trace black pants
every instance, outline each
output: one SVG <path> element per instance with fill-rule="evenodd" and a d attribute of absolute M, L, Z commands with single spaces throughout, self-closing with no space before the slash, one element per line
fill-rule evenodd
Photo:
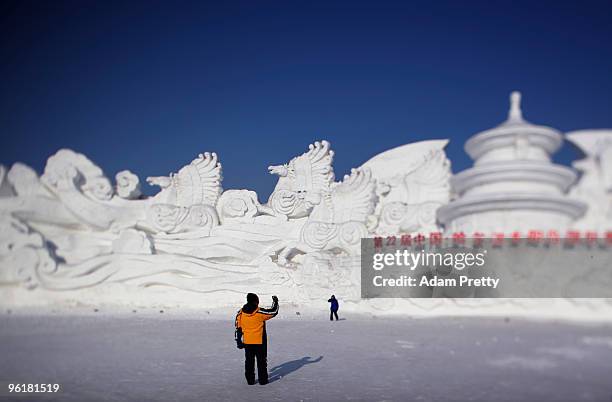
<path fill-rule="evenodd" d="M 258 378 L 260 384 L 264 384 L 268 383 L 267 360 L 267 346 L 265 343 L 260 345 L 252 344 L 245 345 L 245 376 L 248 384 L 255 384 L 255 359 L 257 359 Z"/>
<path fill-rule="evenodd" d="M 334 321 L 333 320 L 334 315 L 337 321 L 338 319 L 338 317 L 337 310 L 331 310 L 330 313 L 330 320 Z"/>

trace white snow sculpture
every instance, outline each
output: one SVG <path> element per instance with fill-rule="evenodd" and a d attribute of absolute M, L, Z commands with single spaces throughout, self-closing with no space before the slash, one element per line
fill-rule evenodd
<path fill-rule="evenodd" d="M 313 142 L 306 152 L 282 165 L 269 166 L 269 172 L 280 177 L 266 204 L 261 204 L 256 192 L 245 189 L 222 190 L 222 169 L 216 154 L 205 152 L 170 176 L 150 177 L 146 181 L 162 190 L 150 198 L 141 195 L 139 177 L 127 170 L 116 173 L 114 187 L 103 171 L 85 156 L 65 148 L 50 157 L 41 177 L 31 168 L 18 162 L 8 170 L 0 164 L 0 299 L 4 305 L 37 302 L 99 303 L 103 300 L 129 304 L 139 302 L 185 304 L 209 307 L 242 301 L 244 293 L 255 290 L 263 295 L 276 294 L 284 300 L 296 303 L 326 298 L 333 293 L 343 295 L 343 300 L 360 303 L 360 238 L 366 237 L 442 231 L 505 231 L 547 228 L 549 224 L 563 229 L 589 205 L 588 214 L 574 225 L 592 230 L 610 230 L 612 225 L 612 149 L 610 132 L 569 133 L 567 137 L 583 149 L 588 157 L 574 164 L 583 174 L 576 188 L 570 187 L 576 175 L 571 169 L 551 164 L 549 155 L 561 145 L 562 137 L 556 130 L 527 123 L 521 116 L 518 93 L 513 95 L 508 121 L 471 138 L 465 148 L 475 160 L 475 167 L 451 177 L 450 164 L 444 152 L 447 140 L 433 140 L 404 145 L 376 155 L 336 183 L 332 164 L 334 154 L 328 141 Z M 408 304 L 419 305 L 419 301 L 382 299 L 363 302 L 374 308 L 403 310 Z M 450 202 L 452 182 L 458 198 Z M 444 304 L 439 300 L 425 308 Z"/>
<path fill-rule="evenodd" d="M 525 233 L 534 229 L 546 231 L 552 230 L 562 232 L 570 228 L 573 222 L 584 214 L 587 205 L 569 197 L 565 194 L 576 178 L 576 173 L 570 168 L 552 163 L 551 156 L 561 146 L 563 139 L 561 133 L 550 127 L 532 124 L 523 119 L 520 105 L 521 97 L 520 92 L 513 92 L 510 97 L 510 109 L 507 120 L 498 126 L 472 136 L 463 147 L 474 161 L 474 166 L 453 176 L 451 183 L 457 198 L 437 210 L 438 219 L 447 231 L 471 233 L 478 232 L 490 234 L 499 232 L 503 233 L 518 231 Z"/>
<path fill-rule="evenodd" d="M 69 191 L 76 189 L 90 198 L 99 201 L 109 201 L 113 195 L 113 189 L 109 179 L 105 177 L 101 169 L 84 156 L 67 149 L 62 149 L 54 155 L 50 157 L 45 168 L 45 172 L 41 178 L 46 185 L 61 197 L 64 190 Z"/>
<path fill-rule="evenodd" d="M 244 190 L 226 190 L 220 197 L 217 203 L 217 209 L 221 223 L 255 223 L 256 217 L 264 214 L 271 215 L 275 215 L 274 211 L 268 207 L 264 206 L 259 203 L 257 195 L 254 191 Z"/>
<path fill-rule="evenodd" d="M 400 147 L 373 158 L 336 183 L 332 163 L 334 154 L 327 140 L 310 144 L 308 151 L 284 165 L 270 166 L 269 172 L 280 177 L 266 205 L 260 204 L 256 193 L 245 189 L 221 190 L 221 166 L 215 153 L 203 153 L 176 173 L 165 177 L 148 177 L 148 183 L 162 187 L 159 193 L 151 197 L 141 196 L 138 176 L 126 170 L 117 173 L 114 187 L 100 168 L 83 155 L 67 149 L 61 150 L 50 158 L 40 179 L 34 170 L 22 164 L 14 164 L 9 172 L 0 167 L 0 209 L 3 229 L 0 262 L 0 284 L 12 286 L 20 283 L 30 289 L 41 288 L 47 291 L 66 291 L 67 298 L 87 295 L 87 289 L 120 284 L 147 292 L 151 289 L 167 289 L 166 297 L 172 298 L 176 289 L 198 293 L 221 292 L 227 295 L 240 295 L 256 284 L 262 293 L 276 293 L 296 302 L 322 296 L 336 289 L 357 301 L 359 297 L 359 259 L 361 238 L 389 230 L 425 230 L 436 226 L 428 206 L 434 210 L 448 199 L 448 162 L 442 150 L 447 141 L 432 141 Z M 407 217 L 395 222 L 386 220 L 382 212 L 399 202 Z"/>
<path fill-rule="evenodd" d="M 336 253 L 342 252 L 351 255 L 359 255 L 360 239 L 368 234 L 366 223 L 374 210 L 376 199 L 375 182 L 368 168 L 353 169 L 350 175 L 346 175 L 341 183 L 334 183 L 334 174 L 332 164 L 334 154 L 327 141 L 318 141 L 309 146 L 309 150 L 302 155 L 292 159 L 288 164 L 269 167 L 269 172 L 279 176 L 278 182 L 268 201 L 268 206 L 274 215 L 285 217 L 291 221 L 295 221 L 301 227 L 299 237 L 285 241 L 278 255 L 278 263 L 283 266 L 293 266 L 291 260 L 295 255 L 327 250 Z"/>
<path fill-rule="evenodd" d="M 6 168 L 2 165 L 0 165 L 0 196 L 9 196 L 13 195 L 13 191 L 8 181 Z"/>
<path fill-rule="evenodd" d="M 98 230 L 106 230 L 110 228 L 112 222 L 121 216 L 121 211 L 111 206 L 108 202 L 114 193 L 109 180 L 103 175 L 102 171 L 84 156 L 65 149 L 59 151 L 48 160 L 43 176 L 39 179 L 36 173 L 30 168 L 22 164 L 16 163 L 9 172 L 8 178 L 17 196 L 5 199 L 2 208 L 27 221 L 42 224 L 60 225 L 70 227 L 87 227 Z"/>
<path fill-rule="evenodd" d="M 450 179 L 451 175 L 450 162 L 446 157 L 444 150 L 448 140 L 430 140 L 398 147 L 380 154 L 366 162 L 362 167 L 370 169 L 377 182 L 377 192 L 379 199 L 375 214 L 370 224 L 376 233 L 382 235 L 394 235 L 400 233 L 427 233 L 441 230 L 436 221 L 436 210 L 450 201 Z"/>
<path fill-rule="evenodd" d="M 0 253 L 0 283 L 9 284 L 21 284 L 27 288 L 32 289 L 38 286 L 45 275 L 53 274 L 57 268 L 57 264 L 50 254 L 41 235 L 32 231 L 24 224 L 7 214 L 0 213 Z"/>
<path fill-rule="evenodd" d="M 325 191 L 321 193 L 322 199 L 316 204 L 301 231 L 299 242 L 290 242 L 278 256 L 278 260 L 281 265 L 287 265 L 290 254 L 299 251 L 305 253 L 320 250 L 339 250 L 354 255 L 358 255 L 361 238 L 366 237 L 368 233 L 366 225 L 368 218 L 374 211 L 376 199 L 375 188 L 375 181 L 371 176 L 371 172 L 367 169 L 353 169 L 350 175 L 346 175 L 342 182 L 333 184 Z"/>
<path fill-rule="evenodd" d="M 151 240 L 147 234 L 141 231 L 134 229 L 125 229 L 112 243 L 112 249 L 113 253 L 122 254 L 153 254 L 154 250 Z"/>
<path fill-rule="evenodd" d="M 148 177 L 147 182 L 152 185 L 157 185 L 163 190 L 154 197 L 157 203 L 161 203 L 186 207 L 190 207 L 194 205 L 203 204 L 214 206 L 218 198 L 222 191 L 221 183 L 222 177 L 221 166 L 216 153 L 208 153 L 201 154 L 188 165 L 180 169 L 178 173 L 171 173 L 169 177 L 162 176 L 154 177 Z"/>
<path fill-rule="evenodd" d="M 140 183 L 138 176 L 128 170 L 124 170 L 117 173 L 115 177 L 116 183 L 116 191 L 118 196 L 125 199 L 135 199 L 139 198 L 141 194 Z"/>
<path fill-rule="evenodd" d="M 597 231 L 604 231 L 612 229 L 612 130 L 605 130 L 583 130 L 567 133 L 566 138 L 580 148 L 585 153 L 585 158 L 573 162 L 573 166 L 583 174 L 577 184 L 572 188 L 570 195 L 576 199 L 586 203 L 589 207 L 585 216 L 574 224 L 575 228 L 579 229 Z"/>
<path fill-rule="evenodd" d="M 147 220 L 153 229 L 160 232 L 171 233 L 188 232 L 201 229 L 207 236 L 211 229 L 218 224 L 219 220 L 215 207 L 217 201 L 222 190 L 221 185 L 221 166 L 215 153 L 205 153 L 200 155 L 188 165 L 179 170 L 177 174 L 172 173 L 169 177 L 162 176 L 156 177 L 148 177 L 147 182 L 152 185 L 160 186 L 163 190 L 152 198 L 152 203 L 147 212 Z"/>
<path fill-rule="evenodd" d="M 217 154 L 205 152 L 207 153 L 201 154 L 188 165 L 179 170 L 176 174 L 172 173 L 168 176 L 148 177 L 147 182 L 163 189 L 151 199 L 152 204 L 147 211 L 147 221 L 151 226 L 147 229 L 152 229 L 159 232 L 170 233 L 190 232 L 198 230 L 208 237 L 212 228 L 220 223 L 215 206 L 221 192 L 221 165 L 218 161 Z"/>
<path fill-rule="evenodd" d="M 43 189 L 39 180 L 37 173 L 30 167 L 21 163 L 15 163 L 8 173 L 7 177 L 15 192 L 19 196 L 26 197 L 38 195 L 45 195 L 49 196 L 49 192 L 45 189 Z"/>
<path fill-rule="evenodd" d="M 276 214 L 282 215 L 292 218 L 305 217 L 312 211 L 313 207 L 321 202 L 324 195 L 329 192 L 330 187 L 334 180 L 332 164 L 334 154 L 327 141 L 321 141 L 310 145 L 307 152 L 300 156 L 293 158 L 288 164 L 269 166 L 268 170 L 272 174 L 278 175 L 279 179 L 275 188 L 268 200 L 268 204 Z"/>
<path fill-rule="evenodd" d="M 193 205 L 189 207 L 185 207 L 168 204 L 152 204 L 147 211 L 147 220 L 152 226 L 147 228 L 157 232 L 166 233 L 170 234 L 200 230 L 203 235 L 208 235 L 213 226 L 218 225 L 218 217 L 215 208 L 209 205 L 201 204 Z"/>

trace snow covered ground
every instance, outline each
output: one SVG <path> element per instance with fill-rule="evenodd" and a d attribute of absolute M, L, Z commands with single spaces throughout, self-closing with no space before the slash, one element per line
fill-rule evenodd
<path fill-rule="evenodd" d="M 235 348 L 232 317 L 225 319 L 203 313 L 185 316 L 166 311 L 154 314 L 126 313 L 115 315 L 98 313 L 76 316 L 55 315 L 35 316 L 3 312 L 0 318 L 0 382 L 59 382 L 65 391 L 56 400 L 224 401 L 233 400 L 273 401 L 325 400 L 421 400 L 425 401 L 466 400 L 490 401 L 549 400 L 589 400 L 610 401 L 612 397 L 612 326 L 525 321 L 512 318 L 451 318 L 413 319 L 406 317 L 378 317 L 351 315 L 338 322 L 328 322 L 325 310 L 319 317 L 284 312 L 269 323 L 269 366 L 272 382 L 265 386 L 247 386 L 243 376 L 243 352 Z M 15 400 L 32 400 L 24 396 Z"/>

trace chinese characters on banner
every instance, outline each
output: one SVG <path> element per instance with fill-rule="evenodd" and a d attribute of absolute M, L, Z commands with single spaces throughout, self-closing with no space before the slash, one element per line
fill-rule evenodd
<path fill-rule="evenodd" d="M 488 236 L 481 232 L 476 232 L 469 234 L 462 232 L 455 232 L 446 236 L 439 232 L 431 232 L 428 234 L 404 234 L 392 235 L 384 237 L 380 236 L 374 237 L 374 248 L 381 248 L 384 246 L 401 246 L 405 247 L 422 245 L 427 244 L 435 246 L 440 245 L 446 241 L 450 241 L 456 245 L 463 245 L 468 242 L 474 246 L 478 246 L 483 243 L 485 239 L 491 239 L 493 246 L 502 246 L 506 240 L 516 244 L 523 241 L 536 245 L 541 243 L 550 245 L 553 244 L 576 245 L 581 243 L 589 245 L 599 244 L 601 245 L 612 246 L 612 230 L 601 234 L 594 231 L 584 231 L 570 230 L 562 234 L 554 230 L 545 231 L 541 230 L 530 230 L 526 232 L 515 231 L 510 233 L 492 233 Z"/>

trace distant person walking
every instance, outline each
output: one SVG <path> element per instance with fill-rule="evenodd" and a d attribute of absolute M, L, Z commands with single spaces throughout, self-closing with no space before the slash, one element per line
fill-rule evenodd
<path fill-rule="evenodd" d="M 259 307 L 259 299 L 257 295 L 253 293 L 247 293 L 247 303 L 238 312 L 235 319 L 235 339 L 239 349 L 245 348 L 245 376 L 248 384 L 252 386 L 255 382 L 255 360 L 257 360 L 258 378 L 260 384 L 264 385 L 268 383 L 267 359 L 267 341 L 265 320 L 266 321 L 274 317 L 278 314 L 278 297 L 272 296 L 273 303 L 272 307 L 268 309 Z"/>
<path fill-rule="evenodd" d="M 339 308 L 339 303 L 337 299 L 336 300 L 335 295 L 332 295 L 328 302 L 331 303 L 330 310 L 330 319 L 332 322 L 335 315 L 336 321 L 338 320 L 338 316 L 337 312 Z"/>

